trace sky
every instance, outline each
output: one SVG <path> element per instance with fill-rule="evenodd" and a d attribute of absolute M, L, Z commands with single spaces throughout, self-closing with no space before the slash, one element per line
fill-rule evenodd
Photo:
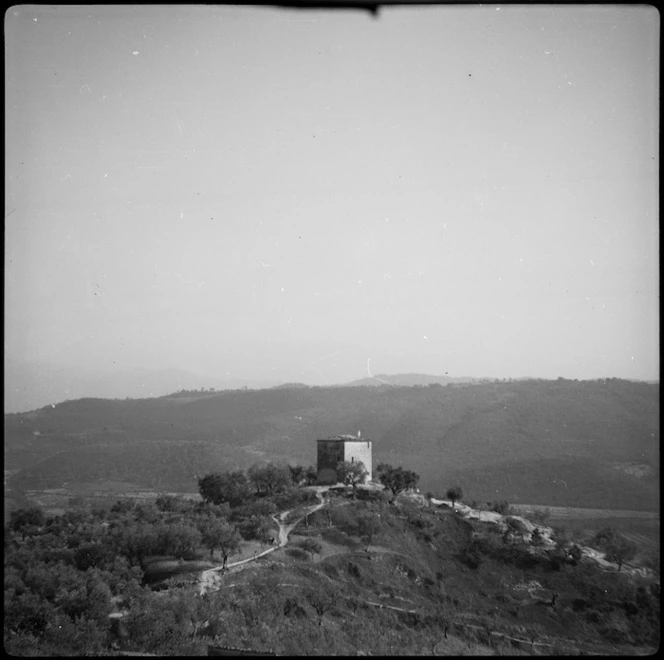
<path fill-rule="evenodd" d="M 17 5 L 5 13 L 5 362 L 57 365 L 109 373 L 132 369 L 182 369 L 201 374 L 325 385 L 376 374 L 419 373 L 469 377 L 659 378 L 659 13 L 650 6 L 573 5 L 384 7 L 376 18 L 366 12 L 193 5 L 41 6 Z"/>

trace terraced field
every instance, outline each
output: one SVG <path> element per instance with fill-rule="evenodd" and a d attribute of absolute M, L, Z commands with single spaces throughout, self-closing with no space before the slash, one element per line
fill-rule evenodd
<path fill-rule="evenodd" d="M 652 549 L 659 547 L 660 531 L 660 516 L 659 512 L 617 510 L 613 509 L 595 509 L 568 507 L 549 507 L 541 505 L 515 504 L 511 508 L 520 514 L 530 511 L 542 511 L 550 514 L 545 524 L 554 527 L 564 527 L 567 531 L 590 535 L 602 528 L 607 527 L 614 528 L 627 538 L 633 541 L 643 550 Z"/>

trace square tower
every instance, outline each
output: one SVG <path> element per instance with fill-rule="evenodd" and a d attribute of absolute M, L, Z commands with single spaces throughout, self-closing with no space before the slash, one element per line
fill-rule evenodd
<path fill-rule="evenodd" d="M 367 482 L 372 480 L 372 442 L 350 435 L 339 435 L 317 440 L 318 449 L 317 462 L 318 484 L 325 485 L 337 483 L 336 466 L 339 461 L 362 462 L 368 473 Z"/>

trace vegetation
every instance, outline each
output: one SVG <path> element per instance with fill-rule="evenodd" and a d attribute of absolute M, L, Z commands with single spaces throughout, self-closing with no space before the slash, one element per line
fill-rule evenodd
<path fill-rule="evenodd" d="M 421 476 L 412 470 L 406 470 L 399 466 L 395 468 L 388 464 L 384 463 L 379 463 L 376 467 L 377 480 L 392 492 L 394 498 L 400 493 L 410 489 L 415 489 Z"/>
<path fill-rule="evenodd" d="M 249 481 L 246 474 L 242 471 L 208 474 L 199 480 L 199 491 L 204 501 L 216 504 L 223 504 L 227 503 L 232 506 L 240 505 L 248 498 L 249 490 Z"/>
<path fill-rule="evenodd" d="M 595 546 L 603 550 L 607 561 L 614 562 L 618 565 L 618 572 L 622 569 L 623 564 L 627 561 L 633 560 L 637 553 L 637 548 L 636 544 L 619 534 L 614 528 L 606 527 L 597 532 L 592 541 Z"/>
<path fill-rule="evenodd" d="M 356 498 L 357 486 L 365 482 L 368 476 L 368 472 L 361 461 L 354 462 L 344 461 L 340 461 L 337 465 L 336 469 L 337 475 L 337 480 L 342 483 L 353 488 L 353 497 Z"/>
<path fill-rule="evenodd" d="M 205 655 L 208 644 L 272 651 L 281 655 L 327 653 L 331 655 L 507 653 L 643 655 L 659 647 L 660 595 L 658 543 L 634 546 L 638 534 L 618 533 L 613 525 L 590 534 L 587 521 L 571 531 L 534 529 L 513 514 L 507 501 L 531 504 L 648 509 L 658 507 L 659 386 L 610 379 L 592 382 L 560 381 L 497 382 L 450 387 L 310 388 L 228 392 L 132 401 L 79 400 L 27 414 L 5 416 L 8 513 L 5 528 L 5 649 L 12 655 L 115 655 L 118 651 L 176 655 Z M 381 463 L 375 472 L 385 491 L 362 488 L 362 465 L 340 466 L 342 479 L 354 493 L 330 491 L 321 509 L 315 491 L 302 487 L 315 481 L 316 469 L 294 464 L 311 456 L 311 437 L 359 427 L 394 464 L 407 458 L 410 470 Z M 438 492 L 455 482 L 502 517 L 500 524 L 467 520 L 457 511 L 423 502 L 407 492 L 419 483 Z M 265 557 L 218 574 L 222 591 L 199 594 L 198 573 L 236 556 L 249 558 L 277 538 L 277 520 L 294 527 L 287 548 L 277 548 Z M 123 481 L 122 490 L 146 488 L 156 491 L 151 500 L 123 497 L 107 507 L 86 507 L 76 489 L 84 477 L 91 489 L 108 480 Z M 71 505 L 59 516 L 34 505 L 35 490 L 57 489 Z M 595 545 L 613 565 L 606 569 L 583 555 L 582 545 Z M 175 496 L 197 488 L 201 501 Z M 257 452 L 269 460 L 256 465 Z M 500 456 L 486 451 L 500 445 Z"/>
<path fill-rule="evenodd" d="M 138 505 L 125 499 L 106 509 L 70 511 L 61 516 L 48 516 L 38 509 L 15 510 L 5 527 L 5 647 L 11 655 L 113 655 L 119 652 L 165 655 L 205 655 L 210 645 L 273 651 L 279 655 L 431 654 L 488 653 L 532 652 L 582 654 L 652 654 L 659 644 L 659 576 L 641 577 L 630 570 L 606 571 L 578 555 L 578 548 L 561 533 L 556 546 L 534 540 L 518 517 L 504 518 L 504 532 L 495 524 L 467 521 L 447 508 L 431 506 L 405 494 L 391 500 L 331 495 L 316 512 L 307 507 L 319 499 L 309 490 L 255 482 L 243 473 L 250 485 L 241 502 L 212 495 L 203 503 L 164 495 Z M 269 532 L 276 535 L 271 516 L 287 511 L 300 511 L 292 542 L 262 559 L 221 574 L 221 590 L 200 595 L 195 579 L 185 579 L 188 562 L 201 571 L 216 554 L 218 562 Z M 236 470 L 200 480 L 202 492 L 216 484 L 242 483 Z M 151 568 L 166 557 L 174 559 L 181 571 L 157 576 Z M 611 530 L 600 530 L 595 541 L 609 547 L 618 536 Z"/>
<path fill-rule="evenodd" d="M 62 403 L 28 413 L 5 415 L 5 465 L 9 500 L 16 509 L 34 503 L 28 490 L 62 489 L 63 508 L 70 497 L 91 495 L 105 481 L 125 482 L 126 487 L 162 493 L 195 493 L 198 479 L 209 472 L 250 468 L 260 451 L 271 463 L 308 465 L 315 450 L 315 438 L 360 428 L 391 465 L 404 465 L 421 476 L 417 487 L 442 494 L 449 485 L 460 484 L 479 501 L 506 500 L 514 503 L 656 511 L 659 507 L 659 385 L 612 379 L 591 381 L 537 380 L 480 383 L 442 387 L 315 387 L 296 389 L 240 390 L 124 401 L 84 399 Z"/>
<path fill-rule="evenodd" d="M 455 486 L 456 487 L 449 488 L 446 492 L 446 497 L 452 501 L 452 506 L 454 507 L 456 502 L 461 500 L 463 493 L 461 487 Z"/>

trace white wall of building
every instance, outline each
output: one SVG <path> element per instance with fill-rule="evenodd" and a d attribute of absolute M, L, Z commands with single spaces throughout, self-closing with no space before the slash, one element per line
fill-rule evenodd
<path fill-rule="evenodd" d="M 371 441 L 350 441 L 344 443 L 344 460 L 348 462 L 356 462 L 361 461 L 369 474 L 367 481 L 372 481 L 372 445 Z"/>

